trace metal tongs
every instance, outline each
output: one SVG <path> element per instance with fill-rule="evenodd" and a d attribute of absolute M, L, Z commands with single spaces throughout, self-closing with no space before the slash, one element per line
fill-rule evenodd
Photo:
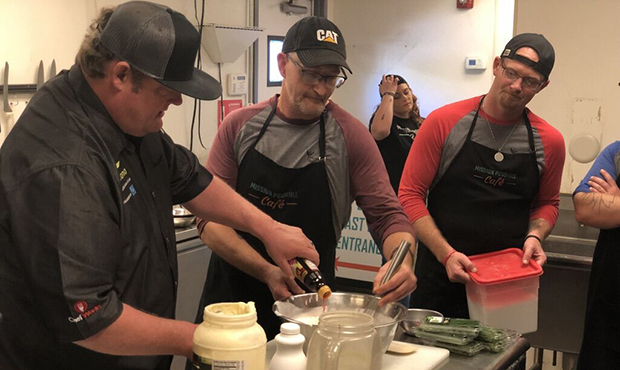
<path fill-rule="evenodd" d="M 398 269 L 404 260 L 412 244 L 406 240 L 402 239 L 398 247 L 394 253 L 394 257 L 390 260 L 390 264 L 386 273 L 379 284 L 381 285 L 385 284 L 394 274 Z M 365 312 L 374 316 L 377 310 L 379 300 L 374 298 L 366 308 Z"/>

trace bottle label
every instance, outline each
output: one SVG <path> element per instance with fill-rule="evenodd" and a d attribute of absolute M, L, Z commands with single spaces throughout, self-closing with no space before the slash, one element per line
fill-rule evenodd
<path fill-rule="evenodd" d="M 299 261 L 294 260 L 290 260 L 289 263 L 295 277 L 302 282 L 303 282 L 305 277 L 308 273 L 308 272 L 302 265 Z"/>
<path fill-rule="evenodd" d="M 231 361 L 215 360 L 203 357 L 198 355 L 195 352 L 193 355 L 193 369 L 198 370 L 245 370 L 245 361 Z"/>

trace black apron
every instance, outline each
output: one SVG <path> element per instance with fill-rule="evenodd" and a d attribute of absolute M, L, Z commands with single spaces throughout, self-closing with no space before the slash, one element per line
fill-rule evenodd
<path fill-rule="evenodd" d="M 589 286 L 583 341 L 578 362 L 578 369 L 582 370 L 597 369 L 620 369 L 620 228 L 614 228 L 600 231 L 594 254 Z M 620 176 L 615 180 L 620 187 Z"/>
<path fill-rule="evenodd" d="M 493 158 L 497 150 L 487 147 L 470 140 L 475 128 L 483 97 L 475 114 L 466 139 L 461 149 L 442 178 L 429 193 L 427 207 L 438 228 L 451 246 L 467 256 L 500 250 L 512 247 L 521 248 L 528 229 L 531 204 L 538 192 L 539 184 L 539 174 L 532 130 L 526 111 L 522 114 L 528 132 L 529 152 L 523 153 L 504 154 L 504 161 L 498 162 Z M 469 318 L 465 289 L 465 284 L 449 282 L 445 268 L 423 243 L 419 243 L 418 256 L 415 269 L 418 280 L 418 285 L 411 298 L 411 306 L 436 310 L 448 317 Z"/>
<path fill-rule="evenodd" d="M 300 227 L 308 238 L 313 241 L 322 261 L 319 267 L 328 285 L 334 288 L 335 276 L 335 254 L 337 241 L 332 220 L 332 204 L 326 168 L 325 139 L 325 111 L 320 117 L 319 160 L 302 168 L 286 168 L 277 164 L 257 151 L 255 147 L 266 131 L 276 111 L 277 99 L 276 97 L 272 110 L 255 141 L 244 157 L 239 167 L 236 191 L 264 212 L 279 222 Z M 196 322 L 202 322 L 203 309 L 208 304 L 226 301 L 254 301 L 256 305 L 258 320 L 270 340 L 279 332 L 280 321 L 272 310 L 274 300 L 267 285 L 234 267 L 215 254 L 211 258 L 206 281 L 200 304 Z M 273 263 L 261 241 L 248 233 L 238 232 L 243 238 L 269 262 Z"/>

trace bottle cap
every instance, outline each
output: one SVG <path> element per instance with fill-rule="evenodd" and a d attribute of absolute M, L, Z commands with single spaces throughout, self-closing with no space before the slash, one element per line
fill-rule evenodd
<path fill-rule="evenodd" d="M 317 295 L 323 299 L 326 299 L 330 297 L 332 293 L 332 292 L 329 286 L 325 285 L 321 287 L 320 287 L 317 293 L 319 294 Z"/>
<path fill-rule="evenodd" d="M 282 334 L 291 335 L 295 335 L 300 333 L 300 327 L 299 325 L 295 323 L 288 322 L 286 323 L 281 324 L 280 331 Z"/>

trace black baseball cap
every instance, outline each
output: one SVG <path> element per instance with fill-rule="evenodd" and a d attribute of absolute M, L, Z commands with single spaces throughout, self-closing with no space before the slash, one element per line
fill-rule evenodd
<path fill-rule="evenodd" d="M 315 67 L 325 65 L 337 65 L 346 68 L 351 74 L 352 72 L 346 61 L 346 51 L 345 40 L 337 26 L 327 19 L 322 17 L 314 16 L 310 16 L 302 19 L 297 22 L 288 30 L 283 43 L 282 52 L 286 53 L 295 52 L 304 66 L 311 67 Z"/>
<path fill-rule="evenodd" d="M 128 62 L 132 67 L 172 89 L 194 98 L 205 100 L 215 100 L 222 94 L 222 87 L 217 80 L 203 71 L 194 67 L 195 58 L 200 47 L 200 36 L 198 32 L 183 14 L 162 5 L 144 1 L 131 1 L 117 6 L 104 29 L 99 31 L 101 44 L 107 48 L 119 58 Z"/>
<path fill-rule="evenodd" d="M 506 45 L 501 55 L 502 58 L 509 58 L 520 62 L 532 68 L 541 74 L 547 81 L 554 65 L 555 58 L 555 54 L 553 46 L 550 43 L 543 35 L 532 33 L 523 33 L 512 38 Z M 539 59 L 537 63 L 523 56 L 516 54 L 517 50 L 523 47 L 529 47 L 533 49 L 537 52 Z"/>

